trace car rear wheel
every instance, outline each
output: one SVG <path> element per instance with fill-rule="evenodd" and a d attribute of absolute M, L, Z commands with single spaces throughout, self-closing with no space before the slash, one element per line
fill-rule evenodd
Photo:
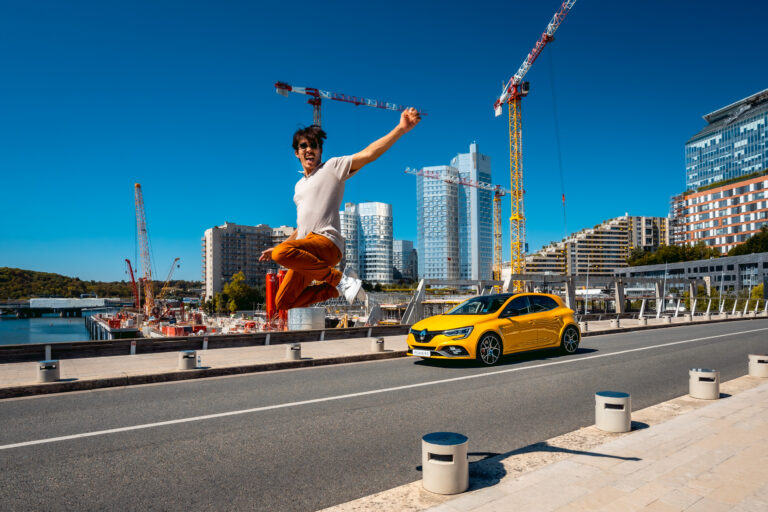
<path fill-rule="evenodd" d="M 578 330 L 575 326 L 572 325 L 567 327 L 564 331 L 562 336 L 560 349 L 563 353 L 568 354 L 572 354 L 577 351 L 580 340 L 580 334 Z"/>
<path fill-rule="evenodd" d="M 479 362 L 486 366 L 492 366 L 498 363 L 501 359 L 503 351 L 503 346 L 500 338 L 496 335 L 492 333 L 487 333 L 483 335 L 478 343 L 476 356 Z"/>

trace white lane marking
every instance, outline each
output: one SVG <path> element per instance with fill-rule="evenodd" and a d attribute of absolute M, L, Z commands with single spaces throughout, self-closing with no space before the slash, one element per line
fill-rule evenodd
<path fill-rule="evenodd" d="M 757 329 L 679 341 L 609 353 L 555 361 L 528 366 L 511 368 L 477 374 L 386 388 L 280 404 L 179 419 L 131 426 L 50 438 L 36 440 L 5 445 L 0 445 L 0 450 L 16 448 L 123 432 L 179 424 L 225 417 L 266 411 L 319 403 L 416 388 L 480 378 L 544 367 L 579 362 L 587 360 L 620 355 L 635 352 L 724 337 L 766 331 L 768 328 Z"/>

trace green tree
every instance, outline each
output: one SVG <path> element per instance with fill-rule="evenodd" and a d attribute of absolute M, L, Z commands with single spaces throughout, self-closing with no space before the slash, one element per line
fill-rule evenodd
<path fill-rule="evenodd" d="M 763 225 L 758 233 L 757 233 L 748 239 L 742 244 L 738 245 L 730 250 L 728 254 L 730 256 L 742 255 L 755 253 L 768 252 L 768 225 Z"/>

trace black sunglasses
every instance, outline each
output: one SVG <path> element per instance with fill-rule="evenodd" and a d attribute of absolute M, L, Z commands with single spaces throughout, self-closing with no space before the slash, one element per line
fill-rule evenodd
<path fill-rule="evenodd" d="M 318 146 L 317 142 L 313 142 L 307 143 L 308 142 L 303 142 L 299 144 L 299 148 L 302 149 L 307 149 L 309 146 L 313 149 L 318 149 L 319 146 Z"/>

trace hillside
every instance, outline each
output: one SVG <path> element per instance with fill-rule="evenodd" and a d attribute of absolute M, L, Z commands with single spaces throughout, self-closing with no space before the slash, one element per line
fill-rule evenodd
<path fill-rule="evenodd" d="M 108 282 L 86 281 L 53 273 L 40 272 L 6 267 L 0 267 L 0 300 L 13 299 L 27 299 L 31 297 L 55 297 L 78 298 L 83 294 L 95 294 L 99 297 L 109 297 L 132 298 L 131 283 L 124 281 Z M 172 290 L 168 295 L 178 297 L 196 297 L 198 293 L 191 290 L 202 288 L 202 282 L 178 281 L 171 281 L 170 286 Z M 164 283 L 154 281 L 154 289 L 159 291 Z"/>

